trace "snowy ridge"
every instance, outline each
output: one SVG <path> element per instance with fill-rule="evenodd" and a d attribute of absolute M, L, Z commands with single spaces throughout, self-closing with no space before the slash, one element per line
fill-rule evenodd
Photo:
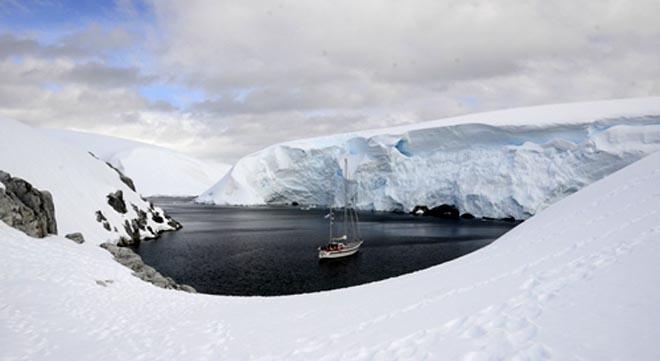
<path fill-rule="evenodd" d="M 108 162 L 135 181 L 138 192 L 145 196 L 155 196 L 159 195 L 174 196 L 197 196 L 212 185 L 229 170 L 230 166 L 222 163 L 215 163 L 198 159 L 172 150 L 147 144 L 124 139 L 96 134 L 54 129 L 44 129 L 43 132 L 49 136 L 76 146 L 91 152 L 104 161 Z"/>
<path fill-rule="evenodd" d="M 0 263 L 4 265 L 0 277 L 0 331 L 4 347 L 0 348 L 0 359 L 67 360 L 74 354 L 78 360 L 226 360 L 659 360 L 660 350 L 653 341 L 660 337 L 660 294 L 657 261 L 660 257 L 660 154 L 655 153 L 557 202 L 486 247 L 448 263 L 392 279 L 337 291 L 273 298 L 194 295 L 160 289 L 136 279 L 99 247 L 82 247 L 60 237 L 32 239 L 0 222 Z"/>
<path fill-rule="evenodd" d="M 347 157 L 352 166 L 348 174 L 359 182 L 358 207 L 364 209 L 409 211 L 417 205 L 435 206 L 445 203 L 478 216 L 527 218 L 556 201 L 660 148 L 660 97 L 532 107 L 476 114 L 399 127 L 300 140 L 275 145 L 242 158 L 219 182 L 197 198 L 198 202 L 243 205 L 297 202 L 303 204 L 338 204 L 342 198 L 337 187 L 343 176 L 341 169 L 342 160 Z"/>
<path fill-rule="evenodd" d="M 145 228 L 138 231 L 141 238 L 154 237 L 161 231 L 174 229 L 168 223 L 162 210 L 152 206 L 121 181 L 117 172 L 85 151 L 46 136 L 39 130 L 10 119 L 0 119 L 0 169 L 9 173 L 13 176 L 23 178 L 37 188 L 51 192 L 55 207 L 55 215 L 60 236 L 80 231 L 84 236 L 88 244 L 96 245 L 107 241 L 116 242 L 122 238 L 131 240 L 131 234 L 126 230 L 125 224 L 141 217 L 137 210 L 147 213 Z M 126 213 L 119 213 L 108 204 L 107 195 L 118 191 L 122 192 L 126 207 Z M 97 220 L 96 211 L 100 211 L 107 221 L 110 231 L 104 228 L 103 223 Z M 154 221 L 152 214 L 165 218 L 160 222 Z"/>

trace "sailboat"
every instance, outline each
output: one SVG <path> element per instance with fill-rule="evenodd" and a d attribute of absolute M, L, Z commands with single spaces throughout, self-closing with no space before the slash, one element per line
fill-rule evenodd
<path fill-rule="evenodd" d="M 329 259 L 347 257 L 353 255 L 358 252 L 363 242 L 360 235 L 358 215 L 354 207 L 357 195 L 355 191 L 350 193 L 353 194 L 349 197 L 348 185 L 350 181 L 348 178 L 348 167 L 347 160 L 345 160 L 344 169 L 344 187 L 343 228 L 344 234 L 336 237 L 334 230 L 335 226 L 335 213 L 331 206 L 329 214 L 325 216 L 329 221 L 329 242 L 324 246 L 318 248 L 319 253 L 318 255 L 319 259 Z"/>

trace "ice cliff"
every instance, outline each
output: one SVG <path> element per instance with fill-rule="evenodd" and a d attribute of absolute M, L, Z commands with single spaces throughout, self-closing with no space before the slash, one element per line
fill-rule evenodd
<path fill-rule="evenodd" d="M 344 176 L 342 169 L 343 159 L 349 158 L 349 176 L 358 182 L 358 207 L 362 209 L 409 211 L 417 205 L 436 206 L 442 204 L 455 205 L 462 213 L 467 212 L 478 216 L 527 218 L 556 201 L 660 148 L 660 98 L 654 97 L 531 107 L 467 115 L 399 127 L 314 138 L 277 144 L 243 158 L 216 184 L 196 199 L 200 202 L 222 204 L 245 205 L 291 203 L 327 205 L 341 202 L 340 184 Z"/>

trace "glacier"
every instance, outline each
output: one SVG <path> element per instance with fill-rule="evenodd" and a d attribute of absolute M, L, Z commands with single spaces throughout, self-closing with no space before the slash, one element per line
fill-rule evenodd
<path fill-rule="evenodd" d="M 443 204 L 455 205 L 462 213 L 470 213 L 476 216 L 528 218 L 560 199 L 660 149 L 660 97 L 651 97 L 540 106 L 474 114 L 391 128 L 334 135 L 276 144 L 240 159 L 220 181 L 197 198 L 197 202 L 230 205 L 251 205 L 296 203 L 337 206 L 342 203 L 341 184 L 346 177 L 357 180 L 359 196 L 356 207 L 366 210 L 393 211 L 411 211 L 416 205 L 437 206 Z M 348 159 L 349 170 L 342 170 L 343 159 Z"/>

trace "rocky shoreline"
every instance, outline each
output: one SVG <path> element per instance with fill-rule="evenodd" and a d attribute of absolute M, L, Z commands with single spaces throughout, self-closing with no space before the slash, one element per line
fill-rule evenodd
<path fill-rule="evenodd" d="M 32 237 L 39 238 L 58 234 L 53 198 L 49 191 L 36 189 L 32 184 L 21 178 L 14 177 L 4 171 L 0 171 L 0 220 Z M 110 252 L 117 262 L 131 269 L 136 277 L 162 288 L 179 290 L 192 293 L 197 293 L 195 289 L 189 285 L 179 284 L 171 278 L 164 276 L 152 267 L 145 264 L 140 256 L 129 247 L 138 244 L 142 240 L 158 238 L 165 230 L 154 231 L 151 227 L 147 226 L 147 212 L 140 210 L 136 205 L 131 205 L 139 217 L 130 222 L 126 221 L 124 225 L 131 239 L 121 238 L 118 245 L 108 242 L 99 245 Z M 170 217 L 163 211 L 162 216 L 155 211 L 153 204 L 149 201 L 150 207 L 148 212 L 156 223 L 167 223 L 175 231 L 181 228 L 181 224 Z M 120 190 L 107 196 L 109 204 L 120 213 L 126 213 L 127 208 Z M 65 238 L 69 239 L 76 243 L 81 244 L 85 242 L 84 236 L 78 232 L 65 235 Z M 111 230 L 110 224 L 100 210 L 96 214 L 97 220 L 107 231 Z M 133 184 L 130 179 L 117 170 L 123 183 Z M 154 235 L 146 237 L 141 235 L 141 230 L 148 234 Z"/>
<path fill-rule="evenodd" d="M 179 290 L 191 293 L 196 293 L 196 290 L 191 286 L 184 284 L 179 284 L 171 278 L 162 275 L 154 268 L 145 264 L 141 257 L 130 248 L 120 246 L 107 242 L 99 245 L 111 253 L 116 261 L 132 270 L 134 275 L 144 281 L 154 284 L 155 286 L 167 289 L 172 289 Z"/>

